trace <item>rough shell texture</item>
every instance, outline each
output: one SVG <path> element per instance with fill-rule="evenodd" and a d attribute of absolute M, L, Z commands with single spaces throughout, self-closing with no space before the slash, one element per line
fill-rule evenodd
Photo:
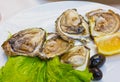
<path fill-rule="evenodd" d="M 90 54 L 90 50 L 84 46 L 76 45 L 78 46 L 75 46 L 62 56 L 61 59 L 62 62 L 71 64 L 74 68 L 82 71 L 85 70 L 88 65 L 89 58 Z"/>
<path fill-rule="evenodd" d="M 74 43 L 73 45 L 73 42 L 69 42 L 64 40 L 55 33 L 49 33 L 47 37 L 47 39 L 43 47 L 43 49 L 41 55 L 42 58 L 53 58 L 53 57 L 61 55 L 66 52 L 72 47 L 73 47 Z"/>
<path fill-rule="evenodd" d="M 56 30 L 57 34 L 61 36 L 64 40 L 70 41 L 74 39 L 80 39 L 84 37 L 88 37 L 89 35 L 89 31 L 88 26 L 89 28 L 88 24 L 81 15 L 78 14 L 76 9 L 69 9 L 64 12 L 62 14 L 56 21 Z"/>
<path fill-rule="evenodd" d="M 87 13 L 86 15 L 89 21 L 90 25 L 90 31 L 92 36 L 99 36 L 109 34 L 115 33 L 115 32 L 119 31 L 120 27 L 120 16 L 111 10 L 105 11 L 107 10 L 99 9 L 98 10 L 94 10 Z"/>
<path fill-rule="evenodd" d="M 2 44 L 2 48 L 3 48 L 6 54 L 6 55 L 13 56 L 19 55 L 30 56 L 36 56 L 40 55 L 39 51 L 40 51 L 43 45 L 46 38 L 46 33 L 43 29 L 39 28 L 33 28 L 29 29 L 23 30 L 13 35 L 6 41 Z"/>

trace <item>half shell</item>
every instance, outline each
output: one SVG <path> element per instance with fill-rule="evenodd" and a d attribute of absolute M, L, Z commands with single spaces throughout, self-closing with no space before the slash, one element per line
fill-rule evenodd
<path fill-rule="evenodd" d="M 72 47 L 74 46 L 74 43 L 73 42 L 69 42 L 64 40 L 55 33 L 49 33 L 47 37 L 47 39 L 43 47 L 43 49 L 40 57 L 43 58 L 53 58 L 53 57 L 61 55 L 66 52 Z"/>
<path fill-rule="evenodd" d="M 107 10 L 99 9 L 97 10 L 91 11 L 86 14 L 87 17 L 89 21 L 90 25 L 90 31 L 92 36 L 98 36 L 110 34 L 114 33 L 118 31 L 119 31 L 120 27 L 120 16 L 111 10 L 105 11 Z"/>
<path fill-rule="evenodd" d="M 71 64 L 74 68 L 82 71 L 85 70 L 88 64 L 90 55 L 90 50 L 84 46 L 77 45 L 79 46 L 75 46 L 66 53 L 61 57 L 61 61 L 65 63 Z"/>
<path fill-rule="evenodd" d="M 69 9 L 64 12 L 62 14 L 56 21 L 56 30 L 57 34 L 61 36 L 64 40 L 70 41 L 74 39 L 80 39 L 84 37 L 88 37 L 89 36 L 89 32 L 88 25 L 87 23 L 81 15 L 79 15 L 76 9 Z"/>
<path fill-rule="evenodd" d="M 46 38 L 46 33 L 43 29 L 39 28 L 33 28 L 29 29 L 23 30 L 13 35 L 6 41 L 2 44 L 2 48 L 3 48 L 6 54 L 6 55 L 13 56 L 20 55 L 29 56 L 33 56 L 31 57 L 35 56 L 39 56 L 40 54 L 40 50 L 41 50 L 43 45 Z"/>

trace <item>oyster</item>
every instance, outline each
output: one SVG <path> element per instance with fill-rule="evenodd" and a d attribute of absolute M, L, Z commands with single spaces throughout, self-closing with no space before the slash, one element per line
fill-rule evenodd
<path fill-rule="evenodd" d="M 74 43 L 73 42 L 69 42 L 64 40 L 55 33 L 49 33 L 47 37 L 47 39 L 43 47 L 43 49 L 40 57 L 43 58 L 53 58 L 53 57 L 61 55 L 66 52 L 72 47 L 73 47 Z"/>
<path fill-rule="evenodd" d="M 99 36 L 103 35 L 110 34 L 114 33 L 118 31 L 120 27 L 120 16 L 112 11 L 113 10 L 108 10 L 108 11 L 101 9 L 97 9 L 99 10 L 95 10 L 87 13 L 86 15 L 89 21 L 90 25 L 90 31 L 92 36 Z"/>
<path fill-rule="evenodd" d="M 46 33 L 43 29 L 39 28 L 33 28 L 29 29 L 23 30 L 13 35 L 6 41 L 2 44 L 2 47 L 7 55 L 12 56 L 20 55 L 29 56 L 33 56 L 31 57 L 35 56 L 39 56 L 40 54 L 39 50 L 40 51 L 41 50 L 44 43 L 46 37 Z"/>
<path fill-rule="evenodd" d="M 56 21 L 56 30 L 57 34 L 61 36 L 64 40 L 70 41 L 74 39 L 80 39 L 84 37 L 88 37 L 89 35 L 89 31 L 87 22 L 86 22 L 82 16 L 78 14 L 76 9 L 69 9 L 64 12 L 63 13 Z"/>
<path fill-rule="evenodd" d="M 85 70 L 88 64 L 88 63 L 90 56 L 90 50 L 84 46 L 76 45 L 78 46 L 75 46 L 66 53 L 62 55 L 64 56 L 61 57 L 61 61 L 64 63 L 67 63 L 72 65 L 74 68 L 82 71 Z"/>

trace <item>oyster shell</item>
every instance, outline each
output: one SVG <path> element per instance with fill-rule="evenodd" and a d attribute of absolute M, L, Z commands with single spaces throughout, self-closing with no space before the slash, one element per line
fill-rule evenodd
<path fill-rule="evenodd" d="M 66 52 L 72 47 L 73 47 L 74 43 L 73 42 L 69 42 L 64 40 L 55 33 L 49 33 L 47 37 L 47 39 L 43 47 L 43 49 L 40 57 L 42 58 L 46 58 L 50 59 L 48 58 L 53 58 L 53 57 L 61 55 Z"/>
<path fill-rule="evenodd" d="M 39 56 L 40 54 L 40 52 L 39 52 L 42 48 L 43 45 L 46 38 L 46 33 L 43 29 L 39 28 L 33 28 L 29 29 L 23 30 L 13 35 L 6 41 L 2 44 L 2 48 L 3 48 L 6 54 L 6 55 L 13 56 L 20 55 L 29 56 L 33 56 L 31 57 L 35 56 Z"/>
<path fill-rule="evenodd" d="M 76 45 L 78 46 L 75 46 L 66 53 L 62 55 L 64 56 L 61 57 L 61 61 L 65 63 L 71 64 L 74 68 L 82 71 L 85 70 L 88 64 L 89 59 L 90 55 L 90 50 L 84 46 Z"/>
<path fill-rule="evenodd" d="M 89 35 L 89 31 L 87 22 L 86 22 L 82 16 L 78 14 L 76 9 L 69 9 L 64 12 L 62 14 L 56 21 L 56 30 L 57 34 L 61 36 L 64 40 L 70 41 L 74 39 L 80 39 L 84 37 L 88 37 Z"/>
<path fill-rule="evenodd" d="M 89 21 L 90 25 L 90 31 L 92 36 L 99 36 L 109 34 L 115 33 L 115 32 L 119 31 L 120 27 L 120 16 L 111 10 L 105 11 L 107 10 L 99 9 L 97 10 L 91 11 L 86 14 L 87 17 Z"/>

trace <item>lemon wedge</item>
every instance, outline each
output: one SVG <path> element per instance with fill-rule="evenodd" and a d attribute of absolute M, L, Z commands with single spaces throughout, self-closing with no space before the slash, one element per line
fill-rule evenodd
<path fill-rule="evenodd" d="M 100 53 L 106 55 L 110 55 L 119 54 L 120 52 L 120 32 L 119 32 L 117 33 L 116 33 L 104 36 L 95 37 L 94 39 L 96 46 L 97 44 L 98 49 L 98 53 Z"/>

